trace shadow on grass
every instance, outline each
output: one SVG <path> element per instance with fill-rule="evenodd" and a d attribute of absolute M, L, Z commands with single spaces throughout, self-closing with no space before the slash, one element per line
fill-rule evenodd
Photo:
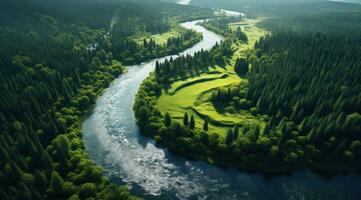
<path fill-rule="evenodd" d="M 223 115 L 224 113 L 225 115 L 225 107 L 223 103 L 216 102 L 212 102 L 213 107 L 215 108 L 216 112 Z"/>

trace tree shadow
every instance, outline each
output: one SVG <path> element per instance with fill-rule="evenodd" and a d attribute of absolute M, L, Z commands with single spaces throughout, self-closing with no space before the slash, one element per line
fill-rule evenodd
<path fill-rule="evenodd" d="M 223 103 L 217 102 L 212 102 L 213 106 L 215 109 L 217 113 L 221 114 L 225 114 L 225 105 L 224 107 Z"/>

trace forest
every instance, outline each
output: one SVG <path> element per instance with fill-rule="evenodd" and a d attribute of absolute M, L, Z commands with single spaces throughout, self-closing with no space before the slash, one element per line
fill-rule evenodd
<path fill-rule="evenodd" d="M 212 14 L 209 10 L 191 7 L 179 7 L 173 4 L 163 4 L 159 6 L 156 1 L 151 4 L 144 1 L 103 1 L 70 1 L 42 1 L 7 0 L 1 1 L 0 12 L 0 56 L 0 125 L 0 158 L 0 182 L 0 199 L 12 199 L 138 199 L 130 195 L 127 187 L 111 184 L 103 175 L 102 168 L 92 162 L 85 151 L 80 130 L 81 118 L 91 107 L 102 90 L 108 87 L 111 81 L 124 72 L 124 65 L 139 63 L 161 55 L 172 54 L 188 47 L 200 40 L 201 36 L 192 31 L 186 31 L 177 37 L 169 38 L 167 44 L 158 44 L 151 40 L 145 40 L 139 44 L 132 39 L 138 34 L 145 33 L 162 33 L 170 30 L 174 23 L 194 18 L 206 17 Z M 129 26 L 134 20 L 138 21 L 136 26 Z M 158 12 L 147 12 L 153 9 Z M 89 15 L 97 15 L 96 19 Z"/>
<path fill-rule="evenodd" d="M 156 63 L 155 73 L 155 77 L 158 84 L 162 85 L 166 88 L 169 84 L 185 77 L 195 76 L 196 75 L 203 71 L 207 71 L 209 67 L 216 64 L 220 65 L 224 65 L 228 56 L 228 59 L 232 54 L 232 50 L 230 47 L 230 41 L 225 41 L 220 44 L 216 44 L 210 51 L 203 51 L 197 52 L 193 55 L 188 55 L 179 57 L 179 58 L 167 60 L 163 63 Z"/>
<path fill-rule="evenodd" d="M 285 18 L 291 18 L 308 15 L 325 14 L 332 12 L 359 12 L 361 9 L 360 1 L 356 0 L 345 1 L 311 0 L 295 0 L 291 1 L 287 0 L 241 0 L 243 1 L 235 0 L 225 0 L 221 1 L 215 0 L 192 0 L 191 4 L 200 6 L 218 8 L 237 11 L 247 14 L 247 16 L 251 17 L 260 16 L 272 17 Z M 356 3 L 349 3 L 354 2 Z"/>
<path fill-rule="evenodd" d="M 333 163 L 337 165 L 348 165 L 352 167 L 358 167 L 360 162 L 360 128 L 361 123 L 360 106 L 360 55 L 359 46 L 360 42 L 359 13 L 341 14 L 336 15 L 332 13 L 327 16 L 311 18 L 304 20 L 295 19 L 297 27 L 306 27 L 310 29 L 300 28 L 307 33 L 296 31 L 292 32 L 282 30 L 278 31 L 274 30 L 272 36 L 264 38 L 255 45 L 259 59 L 252 63 L 252 68 L 249 77 L 249 89 L 246 98 L 256 103 L 258 112 L 266 113 L 272 117 L 267 125 L 266 134 L 275 135 L 280 131 L 289 138 L 284 138 L 282 143 L 286 144 L 292 141 L 297 148 L 306 148 L 312 145 L 316 147 L 316 153 L 313 159 L 317 160 L 315 164 Z M 344 27 L 350 31 L 344 34 L 336 28 L 325 28 L 329 23 L 333 27 L 337 26 Z M 302 160 L 303 155 L 293 152 L 297 161 Z M 309 26 L 310 20 L 315 24 L 323 24 L 318 26 Z M 345 18 L 351 19 L 347 23 L 343 23 Z"/>
<path fill-rule="evenodd" d="M 154 71 L 135 71 L 147 73 L 135 97 L 131 101 L 135 121 L 130 125 L 135 140 L 121 138 L 130 144 L 131 151 L 133 143 L 148 155 L 138 157 L 140 152 L 130 152 L 132 165 L 123 164 L 137 169 L 124 172 L 158 188 L 161 192 L 179 187 L 182 192 L 191 193 L 205 185 L 186 187 L 181 186 L 196 171 L 207 178 L 209 174 L 203 174 L 202 167 L 212 170 L 223 170 L 221 176 L 236 174 L 232 170 L 213 168 L 205 163 L 190 164 L 194 159 L 221 166 L 235 168 L 245 177 L 244 171 L 256 172 L 257 179 L 265 185 L 270 183 L 268 177 L 258 177 L 261 173 L 277 172 L 286 173 L 301 170 L 320 170 L 334 173 L 361 171 L 361 5 L 319 0 L 275 0 L 271 3 L 264 0 L 223 0 L 192 0 L 190 6 L 154 0 L 0 0 L 0 200 L 77 199 L 135 200 L 148 191 L 135 181 L 122 180 L 118 182 L 111 180 L 105 167 L 92 159 L 84 141 L 83 121 L 93 113 L 99 97 L 120 78 L 134 68 L 153 67 Z M 207 50 L 201 50 L 191 55 L 180 53 L 205 41 L 201 33 L 182 27 L 179 23 L 199 20 L 197 25 L 217 34 L 215 45 Z M 175 179 L 166 184 L 144 181 L 148 176 L 136 167 L 142 163 L 162 176 Z M 242 11 L 246 16 L 221 16 L 218 12 L 221 8 Z M 123 87 L 137 90 L 140 83 L 136 73 L 134 85 L 124 83 Z M 213 184 L 220 184 L 228 191 L 228 183 L 215 178 Z M 167 152 L 166 148 L 189 159 L 185 160 Z M 179 194 L 164 194 L 171 199 Z M 143 196 L 161 195 L 155 192 Z M 154 59 L 167 57 L 163 62 Z M 147 165 L 152 162 L 163 166 Z M 142 137 L 139 132 L 153 138 Z M 125 99 L 117 98 L 123 103 Z"/>
<path fill-rule="evenodd" d="M 257 25 L 272 32 L 256 42 L 253 51 L 248 52 L 245 57 L 236 58 L 234 69 L 241 79 L 247 80 L 247 85 L 243 80 L 239 83 L 214 89 L 209 99 L 217 110 L 226 110 L 230 112 L 247 112 L 262 118 L 264 125 L 254 123 L 229 126 L 224 133 L 210 132 L 209 126 L 221 123 L 203 116 L 202 126 L 195 127 L 195 116 L 184 113 L 184 117 L 173 118 L 171 114 L 160 112 L 156 102 L 169 89 L 169 84 L 197 71 L 190 63 L 184 58 L 176 59 L 159 65 L 154 74 L 144 81 L 139 91 L 134 108 L 138 122 L 143 131 L 160 143 L 181 154 L 213 163 L 232 166 L 253 171 L 283 171 L 307 168 L 327 170 L 360 169 L 361 144 L 360 85 L 360 45 L 359 13 L 328 13 L 330 14 L 312 15 L 287 19 L 266 19 Z M 218 64 L 211 60 L 215 60 L 211 53 L 203 52 L 193 55 L 195 66 L 202 70 L 205 65 L 209 69 Z M 220 22 L 229 20 L 225 18 L 207 21 L 205 25 L 216 29 L 223 26 L 222 30 L 229 30 Z M 224 63 L 229 63 L 229 58 L 225 57 Z M 229 47 L 233 40 L 228 40 Z M 234 53 L 230 48 L 230 56 Z M 205 60 L 202 55 L 209 56 Z M 345 32 L 340 30 L 350 30 Z"/>

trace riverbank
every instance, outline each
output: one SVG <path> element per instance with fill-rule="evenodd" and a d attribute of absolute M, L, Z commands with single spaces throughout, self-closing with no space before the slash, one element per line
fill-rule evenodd
<path fill-rule="evenodd" d="M 138 124 L 144 134 L 152 137 L 159 143 L 180 154 L 193 159 L 198 159 L 222 166 L 229 166 L 243 170 L 263 172 L 285 172 L 306 169 L 333 171 L 358 169 L 359 165 L 354 161 L 347 165 L 337 164 L 327 167 L 333 162 L 326 162 L 321 159 L 310 160 L 298 159 L 297 154 L 293 152 L 286 154 L 282 153 L 276 139 L 282 135 L 271 137 L 267 133 L 271 116 L 257 111 L 259 102 L 253 102 L 245 98 L 248 88 L 248 80 L 246 76 L 241 76 L 234 70 L 235 63 L 240 59 L 257 59 L 253 47 L 264 34 L 257 34 L 249 30 L 256 30 L 255 23 L 252 23 L 253 27 L 246 21 L 231 24 L 232 28 L 238 30 L 242 27 L 250 38 L 247 45 L 234 39 L 234 31 L 225 32 L 226 38 L 224 43 L 213 48 L 206 53 L 201 52 L 193 57 L 181 58 L 157 66 L 156 72 L 144 81 L 136 98 L 134 109 Z M 300 150 L 304 156 L 304 151 L 315 149 L 308 156 L 320 151 L 310 143 L 305 149 Z M 211 26 L 225 27 L 218 19 Z M 235 53 L 231 58 L 227 53 L 232 47 Z M 288 146 L 297 141 L 291 140 L 285 142 Z M 223 58 L 217 57 L 219 52 L 223 52 Z M 221 103 L 228 101 L 232 104 Z M 148 102 L 143 101 L 148 98 Z M 214 102 L 216 98 L 218 102 Z"/>
<path fill-rule="evenodd" d="M 159 194 L 159 188 L 169 187 L 168 184 L 173 185 L 172 180 L 165 179 L 168 177 L 157 173 L 155 169 L 164 166 L 168 166 L 167 161 L 161 159 L 164 155 L 163 150 L 157 148 L 149 138 L 144 138 L 138 133 L 132 109 L 131 109 L 134 102 L 133 98 L 137 92 L 139 86 L 144 79 L 154 69 L 156 61 L 161 62 L 176 56 L 169 56 L 155 60 L 136 66 L 128 67 L 128 73 L 123 75 L 118 79 L 113 82 L 109 89 L 106 89 L 102 97 L 98 99 L 96 107 L 89 117 L 84 121 L 82 131 L 84 133 L 84 140 L 87 149 L 91 156 L 97 163 L 101 163 L 105 170 L 105 174 L 112 179 L 113 178 L 123 177 L 120 183 L 128 183 L 137 182 L 151 194 Z M 196 25 L 200 21 L 194 21 L 181 24 L 186 28 L 195 30 L 203 33 L 203 40 L 191 48 L 182 52 L 181 55 L 192 54 L 202 49 L 206 50 L 211 48 L 215 44 L 220 42 L 223 38 L 207 30 L 200 26 Z M 128 174 L 131 176 L 126 176 L 107 170 L 109 166 L 116 166 L 121 168 L 124 174 Z M 156 157 L 160 158 L 159 162 L 149 163 L 144 163 L 144 160 L 151 160 Z M 121 160 L 119 160 L 118 154 L 113 154 L 112 151 L 127 152 L 122 154 Z M 120 145 L 116 142 L 121 138 L 127 144 Z M 143 177 L 136 176 L 140 170 L 143 174 L 148 174 Z M 152 188 L 155 182 L 160 187 Z M 113 119 L 119 118 L 114 116 L 118 116 L 122 119 L 113 121 Z M 139 157 L 135 161 L 134 157 Z M 119 126 L 123 127 L 118 130 Z"/>
<path fill-rule="evenodd" d="M 241 198 L 264 199 L 284 199 L 297 198 L 318 199 L 331 195 L 337 198 L 348 194 L 349 198 L 360 196 L 360 191 L 349 187 L 350 184 L 357 188 L 361 185 L 360 177 L 354 174 L 348 175 L 338 175 L 325 179 L 309 171 L 300 171 L 274 177 L 272 179 L 259 173 L 248 173 L 230 168 L 222 168 L 199 161 L 185 158 L 177 154 L 174 154 L 161 146 L 156 144 L 153 139 L 140 133 L 136 125 L 133 111 L 134 97 L 138 90 L 139 86 L 154 68 L 156 60 L 129 68 L 129 72 L 116 79 L 98 100 L 94 110 L 81 126 L 84 133 L 84 142 L 91 159 L 104 168 L 104 172 L 111 182 L 119 184 L 126 184 L 130 185 L 132 193 L 144 198 L 159 199 L 195 199 L 199 198 L 220 199 L 237 199 Z M 204 30 L 202 44 L 196 44 L 197 48 L 192 48 L 181 54 L 192 53 L 198 50 L 210 48 L 215 44 L 209 36 L 217 36 L 198 26 L 194 29 Z M 187 27 L 191 28 L 194 23 L 188 23 Z M 158 62 L 164 62 L 165 58 L 160 58 Z M 216 37 L 218 42 L 224 38 Z M 334 188 L 326 191 L 325 188 Z"/>
<path fill-rule="evenodd" d="M 228 61 L 227 66 L 216 66 L 211 68 L 207 71 L 188 78 L 184 78 L 171 84 L 167 92 L 162 92 L 162 94 L 157 100 L 156 108 L 163 114 L 168 112 L 173 119 L 182 124 L 184 113 L 188 113 L 189 116 L 193 115 L 196 123 L 195 128 L 202 129 L 203 123 L 205 119 L 209 119 L 209 127 L 208 134 L 218 134 L 224 138 L 228 128 L 232 127 L 236 124 L 241 125 L 245 123 L 250 123 L 254 122 L 263 124 L 262 127 L 266 126 L 264 121 L 263 123 L 262 117 L 253 116 L 248 112 L 237 113 L 233 114 L 227 113 L 228 114 L 219 113 L 212 104 L 209 99 L 213 91 L 219 87 L 231 85 L 237 85 L 242 83 L 242 87 L 247 87 L 248 80 L 244 78 L 241 78 L 235 73 L 234 68 L 237 58 L 241 57 L 245 57 L 246 54 L 253 49 L 255 42 L 268 33 L 255 25 L 262 20 L 247 19 L 244 21 L 230 24 L 230 28 L 236 30 L 239 26 L 243 29 L 249 39 L 248 43 L 236 42 L 231 45 L 234 52 L 232 56 Z"/>

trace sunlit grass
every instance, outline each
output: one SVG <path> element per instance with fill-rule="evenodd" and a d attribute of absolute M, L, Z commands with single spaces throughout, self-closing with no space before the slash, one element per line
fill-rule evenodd
<path fill-rule="evenodd" d="M 168 39 L 172 37 L 178 37 L 180 36 L 187 31 L 187 30 L 179 25 L 172 25 L 171 29 L 167 32 L 160 34 L 155 34 L 153 35 L 149 33 L 143 33 L 138 36 L 137 36 L 134 38 L 137 43 L 142 43 L 145 38 L 148 42 L 151 39 L 155 41 L 157 45 L 158 44 L 161 45 L 166 44 Z"/>
<path fill-rule="evenodd" d="M 167 92 L 163 92 L 157 103 L 157 108 L 163 113 L 168 112 L 174 120 L 178 120 L 181 124 L 185 112 L 187 112 L 189 116 L 193 115 L 194 116 L 197 128 L 202 128 L 205 119 L 209 119 L 209 133 L 216 133 L 222 135 L 226 134 L 226 130 L 234 125 L 256 124 L 264 128 L 265 124 L 261 116 L 255 116 L 246 110 L 242 110 L 234 112 L 216 110 L 213 104 L 209 100 L 210 96 L 215 89 L 225 86 L 235 84 L 248 84 L 247 79 L 241 79 L 234 71 L 234 67 L 237 58 L 246 56 L 247 51 L 253 49 L 255 42 L 261 37 L 268 33 L 254 25 L 261 20 L 259 19 L 246 19 L 248 20 L 238 23 L 234 23 L 230 24 L 231 29 L 235 29 L 239 26 L 249 27 L 243 30 L 247 34 L 249 41 L 247 44 L 238 42 L 233 44 L 232 47 L 235 51 L 231 59 L 229 59 L 228 64 L 223 68 L 218 66 L 196 76 L 175 82 Z"/>

